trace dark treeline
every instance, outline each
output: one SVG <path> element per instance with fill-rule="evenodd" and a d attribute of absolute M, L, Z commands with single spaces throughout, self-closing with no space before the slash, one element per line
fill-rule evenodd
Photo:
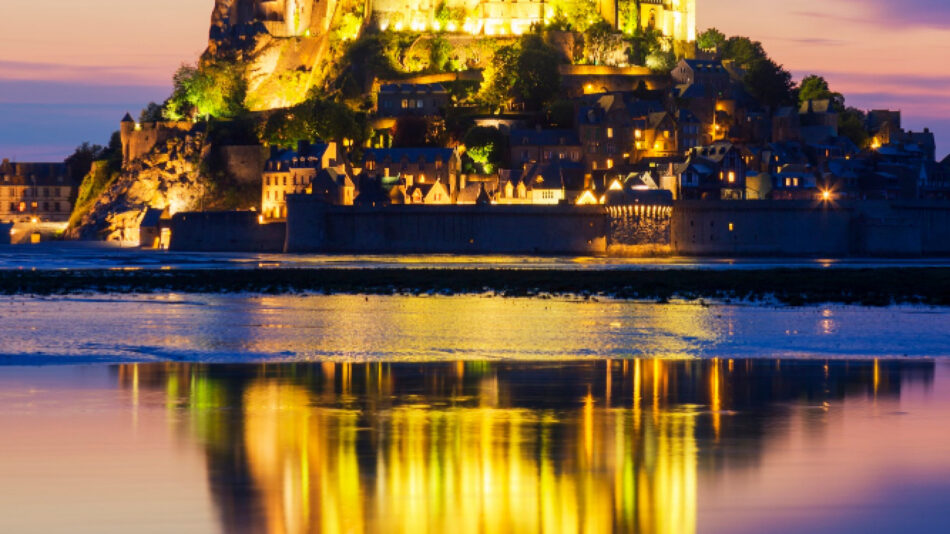
<path fill-rule="evenodd" d="M 150 293 L 154 292 L 221 293 L 249 292 L 274 294 L 303 292 L 357 294 L 475 294 L 490 293 L 502 296 L 536 296 L 553 295 L 655 300 L 662 303 L 672 299 L 736 299 L 797 305 L 827 302 L 868 305 L 888 305 L 898 303 L 915 303 L 931 305 L 950 305 L 950 268 L 841 268 L 818 270 L 814 268 L 705 271 L 701 270 L 623 271 L 503 270 L 413 269 L 396 268 L 363 270 L 331 269 L 312 269 L 124 271 L 99 270 L 49 271 L 0 271 L 0 293 L 44 295 L 85 293 Z"/>

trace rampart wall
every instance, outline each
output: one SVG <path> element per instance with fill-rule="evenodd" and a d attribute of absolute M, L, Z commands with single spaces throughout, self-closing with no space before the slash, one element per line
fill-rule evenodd
<path fill-rule="evenodd" d="M 286 252 L 404 253 L 458 253 L 601 254 L 606 251 L 606 220 L 602 207 L 518 206 L 415 206 L 363 207 L 329 206 L 308 195 L 290 195 L 287 199 L 288 207 Z"/>

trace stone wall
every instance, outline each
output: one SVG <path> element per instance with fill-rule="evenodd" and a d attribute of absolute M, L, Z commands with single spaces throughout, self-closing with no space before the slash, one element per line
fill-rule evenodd
<path fill-rule="evenodd" d="M 265 161 L 264 149 L 259 145 L 234 145 L 232 146 L 222 146 L 217 148 L 224 171 L 238 183 L 260 185 Z"/>
<path fill-rule="evenodd" d="M 517 206 L 392 206 L 384 208 L 329 206 L 308 195 L 291 195 L 287 197 L 288 207 L 286 252 L 406 253 L 424 253 L 601 254 L 606 251 L 606 220 L 602 207 Z"/>
<path fill-rule="evenodd" d="M 183 212 L 173 216 L 170 223 L 171 235 L 169 250 L 181 251 L 222 252 L 277 252 L 282 249 L 287 226 L 281 223 L 259 224 L 257 212 Z"/>
<path fill-rule="evenodd" d="M 921 201 L 888 203 L 876 201 L 828 202 L 803 201 L 678 201 L 674 204 L 671 228 L 671 245 L 674 253 L 684 255 L 804 256 L 809 257 L 883 256 L 892 257 L 950 255 L 950 202 Z"/>
<path fill-rule="evenodd" d="M 137 160 L 149 153 L 155 146 L 166 141 L 171 138 L 180 136 L 182 133 L 189 132 L 197 128 L 196 124 L 189 121 L 162 121 L 160 122 L 135 123 L 125 122 L 120 125 L 120 132 L 123 154 L 123 163 L 128 163 Z"/>

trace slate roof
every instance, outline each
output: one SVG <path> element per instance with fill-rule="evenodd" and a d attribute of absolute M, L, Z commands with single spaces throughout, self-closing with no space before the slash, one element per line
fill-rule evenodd
<path fill-rule="evenodd" d="M 379 92 L 383 94 L 444 94 L 448 92 L 441 83 L 434 83 L 432 84 L 387 84 L 381 86 Z"/>
<path fill-rule="evenodd" d="M 448 148 L 420 147 L 422 148 L 400 148 L 378 149 L 366 149 L 364 153 L 364 161 L 373 161 L 380 162 L 388 159 L 393 162 L 399 162 L 405 160 L 409 162 L 416 162 L 423 160 L 427 163 L 433 163 L 439 160 L 447 162 L 453 157 L 455 153 L 454 149 Z"/>
<path fill-rule="evenodd" d="M 544 129 L 540 130 L 532 129 L 520 129 L 518 130 L 512 130 L 510 136 L 510 146 L 581 146 L 575 130 L 563 129 Z"/>

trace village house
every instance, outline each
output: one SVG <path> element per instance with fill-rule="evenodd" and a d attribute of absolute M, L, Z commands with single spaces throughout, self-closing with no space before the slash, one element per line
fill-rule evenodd
<path fill-rule="evenodd" d="M 69 219 L 76 194 L 76 187 L 65 164 L 61 163 L 12 163 L 5 158 L 0 165 L 0 221 L 24 221 L 63 222 Z"/>
<path fill-rule="evenodd" d="M 399 178 L 403 180 L 407 191 L 414 186 L 439 182 L 444 186 L 450 198 L 457 193 L 459 187 L 460 157 L 458 151 L 453 148 L 437 148 L 424 147 L 420 148 L 382 148 L 366 149 L 364 152 L 362 177 L 382 184 L 386 179 Z"/>
<path fill-rule="evenodd" d="M 381 86 L 378 93 L 377 115 L 381 117 L 396 117 L 412 115 L 419 116 L 430 116 L 439 115 L 449 106 L 449 92 L 439 83 L 432 84 L 386 84 Z"/>
<path fill-rule="evenodd" d="M 286 195 L 305 193 L 320 171 L 337 165 L 337 146 L 336 142 L 324 143 L 316 143 L 300 142 L 296 150 L 283 150 L 273 147 L 271 153 L 271 157 L 266 161 L 262 177 L 262 196 L 261 213 L 265 220 L 278 220 L 286 218 Z"/>
<path fill-rule="evenodd" d="M 511 162 L 513 166 L 526 169 L 533 164 L 564 160 L 576 163 L 582 161 L 582 146 L 575 131 L 563 129 L 537 129 L 511 130 L 510 138 Z"/>

